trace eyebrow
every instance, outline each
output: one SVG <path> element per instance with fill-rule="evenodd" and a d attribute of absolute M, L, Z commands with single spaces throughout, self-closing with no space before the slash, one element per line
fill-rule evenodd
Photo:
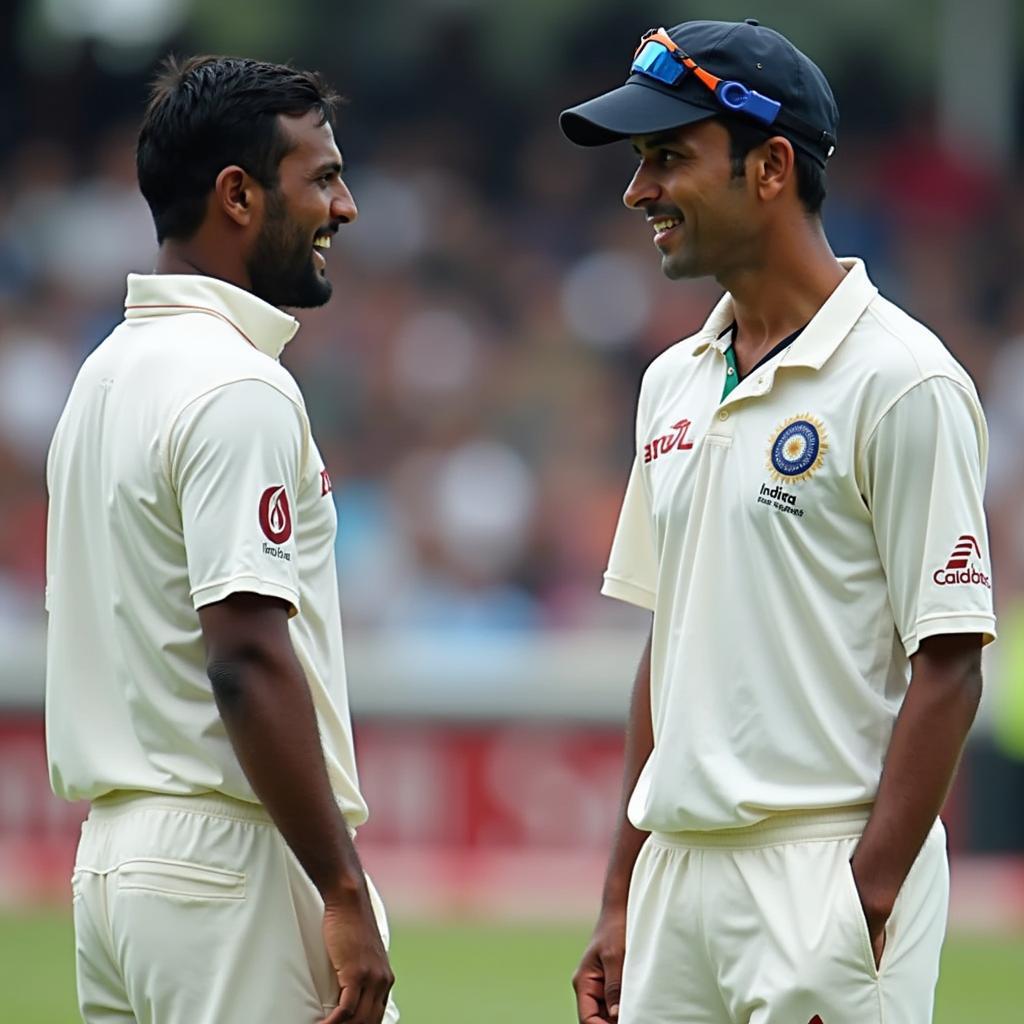
<path fill-rule="evenodd" d="M 659 148 L 667 145 L 671 145 L 677 148 L 685 147 L 686 143 L 680 140 L 676 132 L 667 129 L 666 131 L 655 133 L 645 137 L 645 148 L 649 150 Z M 631 148 L 640 156 L 642 150 L 634 143 Z"/>
<path fill-rule="evenodd" d="M 318 177 L 328 172 L 332 171 L 340 175 L 343 170 L 343 163 L 339 161 L 328 161 L 318 166 L 313 173 L 314 177 Z"/>

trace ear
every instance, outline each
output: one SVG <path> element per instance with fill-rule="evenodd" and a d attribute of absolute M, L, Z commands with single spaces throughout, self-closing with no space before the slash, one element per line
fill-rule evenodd
<path fill-rule="evenodd" d="M 763 201 L 772 201 L 784 192 L 791 181 L 795 183 L 795 155 L 793 147 L 789 140 L 780 136 L 773 136 L 752 152 L 751 156 L 754 157 L 753 178 L 758 195 Z"/>
<path fill-rule="evenodd" d="M 244 169 L 236 165 L 231 165 L 221 170 L 216 179 L 214 189 L 216 204 L 228 218 L 241 227 L 247 227 L 254 222 L 262 205 L 262 188 Z"/>

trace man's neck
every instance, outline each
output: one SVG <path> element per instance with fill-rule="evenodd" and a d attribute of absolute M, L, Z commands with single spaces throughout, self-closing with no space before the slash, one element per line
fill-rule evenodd
<path fill-rule="evenodd" d="M 225 281 L 245 290 L 252 290 L 249 277 L 240 261 L 233 259 L 218 258 L 218 254 L 207 246 L 198 246 L 192 243 L 168 239 L 160 247 L 155 267 L 155 274 L 166 274 L 202 275 Z"/>
<path fill-rule="evenodd" d="M 807 324 L 815 315 L 845 276 L 845 271 L 830 249 L 819 222 L 808 222 L 807 229 L 773 241 L 765 247 L 765 257 L 755 266 L 723 277 L 719 281 L 731 295 L 737 328 L 734 343 L 734 350 L 741 375 L 781 341 Z"/>

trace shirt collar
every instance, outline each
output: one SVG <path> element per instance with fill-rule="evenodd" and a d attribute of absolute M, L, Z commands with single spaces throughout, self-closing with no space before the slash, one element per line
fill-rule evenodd
<path fill-rule="evenodd" d="M 125 318 L 130 319 L 200 312 L 214 316 L 226 322 L 254 347 L 274 359 L 278 359 L 286 344 L 293 338 L 299 327 L 297 320 L 249 292 L 222 280 L 205 276 L 166 274 L 150 275 L 128 274 Z"/>
<path fill-rule="evenodd" d="M 842 258 L 838 261 L 847 271 L 844 278 L 789 348 L 783 358 L 783 364 L 791 366 L 804 366 L 819 370 L 850 331 L 877 293 L 877 289 L 869 279 L 863 261 L 856 258 Z M 700 355 L 710 347 L 722 352 L 732 343 L 731 334 L 718 338 L 734 319 L 732 296 L 727 292 L 715 307 L 698 336 L 693 356 Z"/>

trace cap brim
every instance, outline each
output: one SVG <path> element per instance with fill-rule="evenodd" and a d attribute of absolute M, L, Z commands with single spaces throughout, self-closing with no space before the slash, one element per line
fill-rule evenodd
<path fill-rule="evenodd" d="M 564 135 L 572 142 L 581 146 L 599 146 L 634 136 L 666 131 L 713 117 L 717 111 L 695 105 L 674 94 L 669 94 L 639 82 L 627 81 L 623 86 L 564 111 L 559 115 L 559 124 Z"/>

